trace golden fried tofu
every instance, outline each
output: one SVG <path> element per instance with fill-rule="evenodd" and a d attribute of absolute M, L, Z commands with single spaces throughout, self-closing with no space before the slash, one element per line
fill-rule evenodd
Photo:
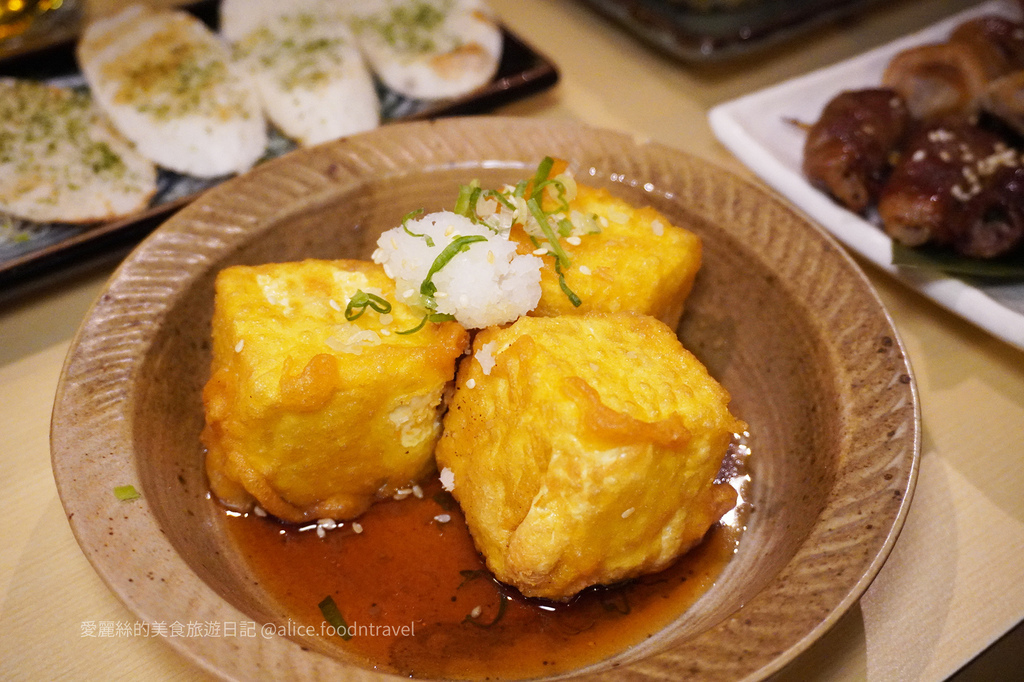
<path fill-rule="evenodd" d="M 468 344 L 468 334 L 457 322 L 429 323 L 412 335 L 397 332 L 416 328 L 423 316 L 395 300 L 394 285 L 379 266 L 369 262 L 308 260 L 296 263 L 228 267 L 216 279 L 212 374 L 203 394 L 207 423 L 201 438 L 207 449 L 207 470 L 212 492 L 228 507 L 245 511 L 256 503 L 275 516 L 290 521 L 325 518 L 344 519 L 359 515 L 376 499 L 389 496 L 433 470 L 433 450 L 439 434 L 442 396 L 454 376 L 455 363 Z"/>
<path fill-rule="evenodd" d="M 713 483 L 733 434 L 746 428 L 728 409 L 729 396 L 667 326 L 652 317 L 628 313 L 595 314 L 544 318 L 523 317 L 507 328 L 488 328 L 475 336 L 472 354 L 463 359 L 436 456 L 437 464 L 463 510 L 474 541 L 496 577 L 530 596 L 564 601 L 589 585 L 610 583 L 661 569 L 702 540 L 707 530 L 735 505 L 736 493 L 729 485 Z"/>
<path fill-rule="evenodd" d="M 701 240 L 692 231 L 671 224 L 667 218 L 652 207 L 637 208 L 601 189 L 578 185 L 576 196 L 569 203 L 570 210 L 586 216 L 595 216 L 601 231 L 560 242 L 572 264 L 564 273 L 566 285 L 580 298 L 581 305 L 576 308 L 562 289 L 553 259 L 546 257 L 541 279 L 542 295 L 538 307 L 530 314 L 537 316 L 629 311 L 654 316 L 674 328 L 678 325 L 687 298 L 701 264 Z M 518 225 L 511 231 L 511 238 L 520 244 L 520 254 L 535 250 L 534 242 Z"/>

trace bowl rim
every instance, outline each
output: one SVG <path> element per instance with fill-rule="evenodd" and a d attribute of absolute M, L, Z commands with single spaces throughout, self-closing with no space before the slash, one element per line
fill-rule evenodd
<path fill-rule="evenodd" d="M 147 499 L 136 500 L 123 526 L 118 516 L 123 510 L 110 491 L 113 485 L 137 481 L 130 421 L 110 403 L 102 414 L 79 421 L 82 395 L 99 395 L 109 400 L 131 397 L 130 380 L 157 333 L 157 325 L 138 329 L 128 347 L 105 352 L 102 337 L 123 319 L 125 302 L 132 302 L 127 286 L 171 248 L 181 248 L 181 235 L 198 239 L 211 254 L 245 242 L 253 226 L 242 221 L 225 226 L 217 221 L 225 211 L 248 211 L 251 216 L 312 192 L 334 192 L 385 168 L 400 171 L 403 163 L 420 171 L 517 162 L 509 149 L 516 149 L 521 158 L 559 137 L 602 146 L 607 158 L 657 158 L 669 169 L 679 166 L 702 175 L 710 185 L 726 185 L 729 191 L 759 197 L 806 230 L 807 238 L 837 263 L 846 282 L 875 309 L 878 324 L 891 339 L 900 369 L 899 396 L 910 416 L 901 423 L 903 445 L 898 480 L 891 482 L 903 492 L 894 513 L 872 546 L 873 558 L 855 580 L 846 582 L 821 615 L 795 639 L 739 678 L 758 681 L 782 669 L 825 633 L 857 602 L 884 564 L 901 531 L 909 509 L 920 466 L 921 420 L 918 391 L 903 343 L 889 313 L 859 265 L 830 235 L 762 186 L 736 176 L 709 161 L 672 148 L 618 132 L 585 126 L 575 122 L 490 116 L 403 123 L 308 149 L 298 150 L 215 187 L 166 222 L 143 241 L 114 272 L 72 340 L 58 384 L 51 422 L 51 463 L 61 502 L 80 548 L 109 589 L 143 622 L 159 622 L 168 602 L 184 594 L 201 595 L 189 602 L 205 620 L 244 621 L 250 618 L 223 599 L 199 578 L 162 532 Z M 298 664 L 297 668 L 336 673 L 342 671 L 355 679 L 380 679 L 381 673 L 347 667 L 343 661 L 301 648 L 289 639 L 253 640 L 254 646 L 225 645 L 220 638 L 164 638 L 175 650 L 217 676 L 234 679 L 245 656 L 272 656 Z M 169 562 L 178 569 L 164 583 L 124 582 L 125 565 L 108 552 L 104 529 L 94 528 L 96 519 L 109 519 L 111 542 L 132 542 L 130 564 L 141 567 L 140 550 Z M 266 204 L 243 207 L 236 198 L 261 183 L 270 185 Z M 83 487 L 77 476 L 81 467 L 102 471 L 111 487 Z M 163 299 L 145 298 L 157 319 L 172 308 L 177 299 L 169 295 Z M 309 162 L 327 157 L 341 177 L 310 171 Z M 742 622 L 735 614 L 711 629 L 742 630 Z M 113 363 L 116 370 L 96 375 L 97 352 Z M 772 582 L 801 558 L 802 544 Z M 824 531 L 816 522 L 804 544 Z M 753 611 L 757 596 L 736 613 Z M 517 147 L 516 136 L 530 141 Z M 81 443 L 89 444 L 89 452 L 82 454 Z"/>

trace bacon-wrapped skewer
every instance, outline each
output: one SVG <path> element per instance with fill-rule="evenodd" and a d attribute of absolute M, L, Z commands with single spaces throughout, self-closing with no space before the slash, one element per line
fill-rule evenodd
<path fill-rule="evenodd" d="M 804 172 L 813 185 L 828 193 L 852 211 L 861 212 L 876 199 L 890 169 L 891 155 L 897 149 L 907 130 L 910 120 L 907 109 L 899 95 L 891 90 L 881 88 L 842 92 L 827 104 L 818 121 L 810 127 L 805 143 L 803 165 Z"/>
<path fill-rule="evenodd" d="M 967 256 L 990 258 L 1012 251 L 1020 245 L 1024 234 L 1024 173 L 1019 152 L 1007 146 L 999 136 L 965 122 L 945 122 L 926 126 L 913 136 L 881 194 L 878 207 L 885 231 L 893 238 L 908 246 L 917 246 L 929 243 L 948 246 Z"/>
<path fill-rule="evenodd" d="M 1001 74 L 1001 64 L 986 59 L 986 52 L 965 41 L 922 45 L 902 51 L 890 61 L 882 77 L 882 84 L 898 92 L 904 98 L 913 117 L 917 119 L 935 119 L 952 115 L 967 116 L 977 113 L 978 100 L 991 80 Z"/>

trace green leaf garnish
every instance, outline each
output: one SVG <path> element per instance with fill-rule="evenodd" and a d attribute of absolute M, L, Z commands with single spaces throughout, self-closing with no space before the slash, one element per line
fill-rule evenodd
<path fill-rule="evenodd" d="M 491 189 L 487 189 L 482 192 L 481 197 L 487 199 L 493 199 L 504 206 L 506 208 L 511 211 L 515 211 L 516 209 L 515 205 L 501 192 Z"/>
<path fill-rule="evenodd" d="M 352 635 L 348 633 L 348 626 L 332 596 L 328 595 L 317 605 L 326 621 L 332 626 L 343 640 L 350 640 Z"/>
<path fill-rule="evenodd" d="M 582 303 L 581 299 L 571 289 L 565 280 L 565 276 L 557 259 L 554 266 L 559 278 L 559 285 L 564 294 L 567 296 L 574 307 L 579 307 Z"/>
<path fill-rule="evenodd" d="M 533 179 L 533 187 L 532 196 L 537 196 L 539 192 L 539 186 L 547 180 L 553 167 L 554 161 L 552 157 L 546 155 L 539 164 Z"/>
<path fill-rule="evenodd" d="M 565 269 L 571 265 L 571 261 L 568 255 L 564 250 L 561 245 L 551 226 L 548 216 L 542 211 L 535 197 L 531 197 L 526 203 L 532 215 L 538 223 L 547 241 L 551 251 Z"/>
<path fill-rule="evenodd" d="M 565 211 L 569 211 L 569 203 L 566 198 L 566 186 L 560 181 L 552 179 L 543 182 L 533 188 L 532 198 L 540 197 L 543 199 L 542 193 L 545 188 L 549 186 L 555 187 L 556 191 L 558 204 L 552 212 Z"/>
<path fill-rule="evenodd" d="M 345 320 L 352 321 L 360 318 L 368 306 L 369 307 L 381 314 L 387 314 L 391 312 L 392 308 L 391 304 L 386 299 L 371 293 L 366 293 L 361 290 L 357 290 L 350 300 L 344 312 Z"/>
<path fill-rule="evenodd" d="M 476 208 L 477 203 L 481 195 L 482 191 L 477 180 L 473 180 L 470 184 L 460 186 L 459 194 L 453 212 L 468 218 L 475 223 L 478 219 Z"/>
<path fill-rule="evenodd" d="M 448 244 L 434 260 L 420 288 L 420 294 L 431 299 L 436 292 L 436 288 L 432 281 L 432 277 L 452 260 L 455 256 L 469 248 L 470 244 L 488 239 L 481 235 L 468 235 L 457 237 Z"/>
<path fill-rule="evenodd" d="M 408 227 L 408 222 L 417 218 L 424 213 L 424 209 L 416 209 L 406 214 L 402 219 L 401 226 L 406 233 L 411 236 L 424 239 L 428 247 L 434 247 L 434 242 L 432 238 L 426 234 L 414 233 Z"/>
<path fill-rule="evenodd" d="M 115 486 L 114 491 L 115 497 L 120 501 L 129 501 L 137 499 L 141 497 L 141 494 L 131 485 L 123 485 L 119 486 Z"/>
<path fill-rule="evenodd" d="M 904 267 L 935 270 L 955 275 L 970 276 L 1003 280 L 1024 279 L 1024 257 L 1018 254 L 988 260 L 966 257 L 947 249 L 930 246 L 910 248 L 893 239 L 891 260 L 892 264 Z"/>
<path fill-rule="evenodd" d="M 427 313 L 415 327 L 410 329 L 396 332 L 394 333 L 401 335 L 407 335 L 415 333 L 419 331 L 425 326 L 427 322 L 438 323 L 448 321 L 453 321 L 456 319 L 453 315 L 442 313 Z"/>

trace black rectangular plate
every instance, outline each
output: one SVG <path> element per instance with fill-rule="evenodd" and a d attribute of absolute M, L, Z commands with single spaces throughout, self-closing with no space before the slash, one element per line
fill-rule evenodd
<path fill-rule="evenodd" d="M 737 3 L 733 6 L 702 10 L 683 0 L 584 0 L 592 7 L 619 23 L 648 43 L 684 61 L 695 62 L 721 61 L 765 47 L 852 13 L 879 0 L 765 0 Z"/>

